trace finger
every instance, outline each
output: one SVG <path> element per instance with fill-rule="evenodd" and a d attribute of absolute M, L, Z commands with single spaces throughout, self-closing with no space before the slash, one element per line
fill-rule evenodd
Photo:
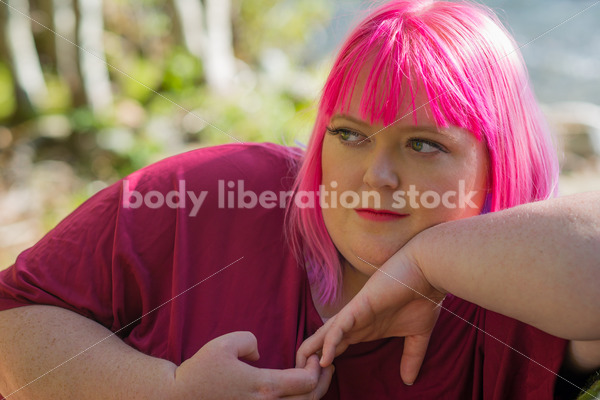
<path fill-rule="evenodd" d="M 260 357 L 257 345 L 257 339 L 253 333 L 246 331 L 236 331 L 224 335 L 218 338 L 224 343 L 226 349 L 237 358 L 241 358 L 250 361 L 257 361 Z"/>
<path fill-rule="evenodd" d="M 318 364 L 318 356 L 314 355 L 308 358 L 305 368 L 297 368 L 282 370 L 269 370 L 263 369 L 268 375 L 268 379 L 272 388 L 274 393 L 284 396 L 306 395 L 314 391 L 318 385 L 321 372 L 321 368 Z"/>
<path fill-rule="evenodd" d="M 314 398 L 319 399 L 323 397 L 327 392 L 329 388 L 335 369 L 334 365 L 331 365 L 322 369 L 317 386 L 314 392 L 315 396 Z"/>
<path fill-rule="evenodd" d="M 326 324 L 320 328 L 311 336 L 304 341 L 299 348 L 296 354 L 296 368 L 303 368 L 306 366 L 306 362 L 309 357 L 314 354 L 321 350 L 326 333 Z"/>
<path fill-rule="evenodd" d="M 354 327 L 355 323 L 355 319 L 350 313 L 346 313 L 344 316 L 338 315 L 336 319 L 332 324 L 331 328 L 329 328 L 322 345 L 322 354 L 320 364 L 323 368 L 332 364 L 334 357 L 344 352 L 349 344 L 348 342 L 343 340 Z"/>
<path fill-rule="evenodd" d="M 332 364 L 329 367 L 321 369 L 321 373 L 316 387 L 313 391 L 308 393 L 297 395 L 283 397 L 287 400 L 310 400 L 321 399 L 328 392 L 329 388 L 335 368 Z"/>
<path fill-rule="evenodd" d="M 303 369 L 314 375 L 318 378 L 320 376 L 322 369 L 320 365 L 319 364 L 319 357 L 316 355 L 311 355 L 307 360 L 306 366 Z"/>
<path fill-rule="evenodd" d="M 403 381 L 406 385 L 411 385 L 415 382 L 423 362 L 430 338 L 430 334 L 424 335 L 406 336 L 404 343 L 404 348 L 401 361 L 400 370 L 400 374 Z"/>
<path fill-rule="evenodd" d="M 339 347 L 344 347 L 340 353 L 348 346 L 339 345 L 343 338 L 343 331 L 338 328 L 331 328 L 327 334 L 323 342 L 322 351 L 322 355 L 320 360 L 320 364 L 323 368 L 331 365 Z"/>

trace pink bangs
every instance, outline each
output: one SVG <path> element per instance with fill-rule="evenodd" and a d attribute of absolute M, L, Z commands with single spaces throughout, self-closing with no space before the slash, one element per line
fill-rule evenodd
<path fill-rule="evenodd" d="M 558 166 L 551 136 L 529 85 L 528 76 L 516 44 L 491 11 L 484 6 L 468 3 L 418 1 L 392 1 L 375 10 L 351 33 L 339 52 L 323 90 L 317 118 L 295 186 L 297 191 L 317 191 L 321 182 L 321 150 L 327 124 L 334 113 L 347 110 L 355 90 L 362 91 L 360 110 L 364 119 L 372 123 L 379 122 L 387 126 L 397 121 L 399 115 L 416 119 L 414 111 L 421 107 L 429 107 L 439 127 L 451 125 L 464 128 L 486 143 L 490 163 L 488 197 L 485 211 L 495 211 L 552 196 L 556 190 Z M 326 230 L 320 207 L 299 209 L 291 205 L 287 211 L 290 243 L 298 258 L 306 263 L 310 281 L 318 291 L 321 302 L 335 301 L 341 279 L 340 257 Z M 428 103 L 416 104 L 415 99 L 417 91 L 425 91 Z M 365 88 L 355 88 L 360 74 L 366 74 Z M 399 109 L 402 104 L 409 104 L 406 110 Z"/>
<path fill-rule="evenodd" d="M 459 47 L 462 51 L 468 47 L 468 43 L 448 43 L 443 32 L 426 26 L 428 5 L 436 5 L 436 12 L 445 3 L 418 2 L 403 2 L 410 9 L 398 8 L 399 2 L 392 2 L 373 13 L 368 23 L 360 25 L 352 34 L 341 51 L 324 89 L 320 109 L 327 116 L 347 110 L 356 89 L 362 90 L 361 107 L 362 116 L 371 123 L 378 122 L 388 125 L 393 124 L 400 114 L 415 118 L 413 111 L 420 107 L 430 107 L 438 126 L 454 125 L 467 129 L 479 137 L 480 124 L 477 118 L 477 111 L 486 100 L 477 92 L 488 88 L 475 88 L 467 76 L 480 71 L 468 71 L 456 51 Z M 429 102 L 417 105 L 414 100 L 417 90 L 425 90 Z M 450 30 L 461 27 L 452 17 L 442 23 L 442 29 Z M 355 87 L 361 73 L 368 73 L 364 89 Z M 411 106 L 403 110 L 399 107 L 406 99 Z M 458 4 L 450 3 L 454 11 Z M 360 40 L 369 36 L 370 40 Z"/>

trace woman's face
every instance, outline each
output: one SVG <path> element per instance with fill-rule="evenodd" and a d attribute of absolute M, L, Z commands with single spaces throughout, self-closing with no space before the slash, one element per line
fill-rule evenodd
<path fill-rule="evenodd" d="M 369 276 L 376 271 L 370 264 L 379 267 L 414 236 L 425 229 L 442 222 L 478 215 L 483 207 L 487 185 L 487 152 L 484 144 L 468 131 L 455 127 L 437 129 L 429 106 L 422 107 L 416 111 L 418 125 L 414 124 L 413 115 L 398 115 L 397 122 L 386 128 L 380 124 L 372 125 L 362 119 L 359 112 L 360 92 L 355 94 L 348 112 L 334 114 L 329 123 L 322 149 L 322 183 L 326 193 L 322 198 L 322 209 L 325 225 L 336 247 L 347 261 L 361 273 Z M 416 97 L 416 106 L 427 103 L 427 98 L 422 95 Z"/>

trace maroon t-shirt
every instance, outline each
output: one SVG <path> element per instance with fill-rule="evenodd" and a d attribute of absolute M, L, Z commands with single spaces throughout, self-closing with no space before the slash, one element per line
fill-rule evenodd
<path fill-rule="evenodd" d="M 110 329 L 139 351 L 180 364 L 213 338 L 234 331 L 251 331 L 257 336 L 261 359 L 251 364 L 269 368 L 293 368 L 296 351 L 302 341 L 323 324 L 311 300 L 306 272 L 289 251 L 284 235 L 285 198 L 294 180 L 298 151 L 273 144 L 231 145 L 201 149 L 169 158 L 133 174 L 91 198 L 30 249 L 21 254 L 13 267 L 0 272 L 0 310 L 31 304 L 46 304 L 67 308 L 92 319 Z M 354 345 L 335 360 L 336 371 L 325 399 L 553 399 L 555 375 L 562 363 L 566 342 L 517 321 L 489 311 L 450 295 L 443 305 L 461 318 L 443 310 L 436 325 L 419 377 L 413 386 L 405 386 L 398 376 L 403 339 L 395 338 Z M 254 208 L 251 191 L 257 195 Z"/>

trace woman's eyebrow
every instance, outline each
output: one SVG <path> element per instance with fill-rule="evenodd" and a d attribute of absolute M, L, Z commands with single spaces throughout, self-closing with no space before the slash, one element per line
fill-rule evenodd
<path fill-rule="evenodd" d="M 338 119 L 348 120 L 348 121 L 361 125 L 365 126 L 369 126 L 372 124 L 370 124 L 366 121 L 354 117 L 350 115 L 344 114 L 335 114 L 331 119 L 332 122 Z"/>
<path fill-rule="evenodd" d="M 436 126 L 426 125 L 420 125 L 414 126 L 410 125 L 408 126 L 396 127 L 395 129 L 400 132 L 422 132 L 424 131 L 436 134 L 442 135 L 452 140 L 456 141 L 457 139 L 450 129 L 442 128 L 441 129 Z M 350 115 L 344 114 L 336 114 L 330 119 L 333 123 L 336 119 L 346 120 L 365 127 L 371 127 L 371 124 L 368 122 Z M 389 129 L 394 129 L 395 122 L 391 124 L 386 126 L 374 134 L 382 133 Z"/>

